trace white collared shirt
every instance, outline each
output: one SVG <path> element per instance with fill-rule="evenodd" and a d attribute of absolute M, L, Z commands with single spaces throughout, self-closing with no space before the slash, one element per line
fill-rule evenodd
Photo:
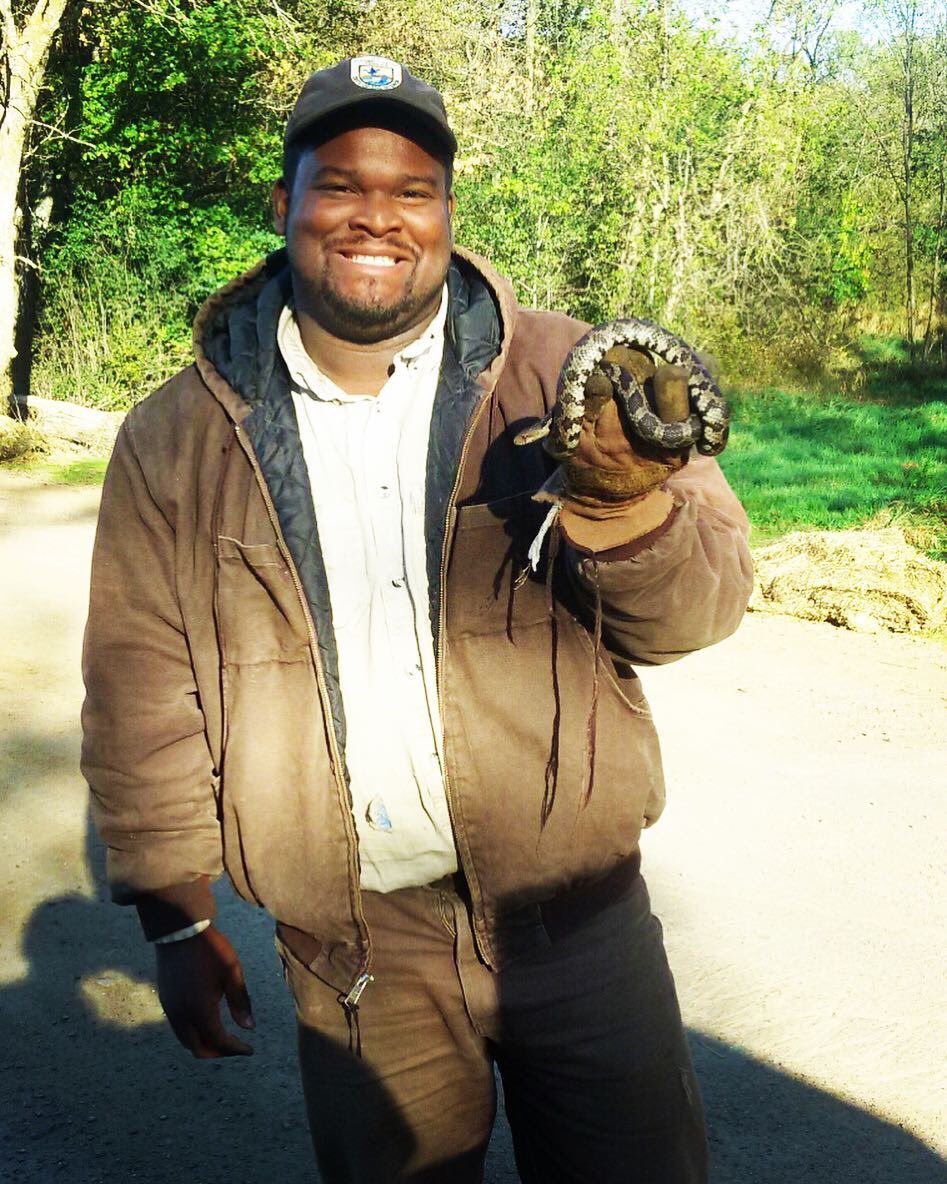
<path fill-rule="evenodd" d="M 382 892 L 430 883 L 458 869 L 444 783 L 442 734 L 429 603 L 424 521 L 427 450 L 431 416 L 442 356 L 447 303 L 446 287 L 439 310 L 429 327 L 394 358 L 391 375 L 378 395 L 349 395 L 319 370 L 304 348 L 292 308 L 284 308 L 278 327 L 278 344 L 287 365 L 327 575 L 346 728 L 345 754 L 359 845 L 362 888 Z"/>

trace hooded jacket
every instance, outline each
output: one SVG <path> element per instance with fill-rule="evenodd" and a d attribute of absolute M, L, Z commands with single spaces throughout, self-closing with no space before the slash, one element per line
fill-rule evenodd
<path fill-rule="evenodd" d="M 94 817 L 106 843 L 112 895 L 138 906 L 148 937 L 214 914 L 208 881 L 226 870 L 240 896 L 270 910 L 319 976 L 345 992 L 371 964 L 371 937 L 362 914 L 357 843 L 345 771 L 345 721 L 320 536 L 275 326 L 290 289 L 285 253 L 279 252 L 208 300 L 195 322 L 195 363 L 133 409 L 120 431 L 103 489 L 84 656 L 83 771 L 92 789 Z M 745 516 L 714 460 L 695 457 L 667 483 L 676 507 L 667 524 L 613 562 L 582 555 L 551 531 L 536 572 L 526 558 L 547 509 L 531 499 L 551 470 L 541 446 L 514 447 L 512 436 L 551 408 L 564 355 L 588 327 L 561 314 L 518 309 L 509 286 L 480 258 L 459 250 L 451 260 L 445 349 L 431 423 L 426 479 L 427 561 L 451 820 L 481 956 L 495 966 L 536 926 L 542 904 L 637 863 L 639 834 L 661 814 L 664 792 L 658 741 L 633 664 L 663 663 L 728 636 L 743 614 L 751 585 Z"/>

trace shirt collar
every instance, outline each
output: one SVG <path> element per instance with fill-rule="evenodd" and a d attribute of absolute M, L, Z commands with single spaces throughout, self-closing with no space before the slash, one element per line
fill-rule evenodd
<path fill-rule="evenodd" d="M 319 399 L 336 402 L 350 402 L 360 400 L 370 396 L 346 393 L 324 374 L 305 349 L 291 300 L 282 308 L 277 329 L 277 342 L 294 386 L 303 392 Z M 440 361 L 448 308 L 448 291 L 445 283 L 437 313 L 426 329 L 414 340 L 408 343 L 392 360 L 395 370 L 409 363 L 415 365 L 430 357 L 437 350 L 436 363 Z"/>

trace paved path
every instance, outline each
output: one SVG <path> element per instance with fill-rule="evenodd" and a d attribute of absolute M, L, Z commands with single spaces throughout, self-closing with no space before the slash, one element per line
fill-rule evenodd
<path fill-rule="evenodd" d="M 782 618 L 750 617 L 735 638 L 671 667 L 643 672 L 664 742 L 670 793 L 665 817 L 645 839 L 645 862 L 656 910 L 662 917 L 706 1098 L 717 1184 L 930 1184 L 947 1181 L 947 1000 L 945 994 L 947 756 L 944 749 L 947 651 L 937 643 L 890 636 L 868 637 Z M 89 836 L 84 788 L 77 772 L 78 661 L 97 490 L 51 489 L 0 471 L 0 578 L 5 646 L 0 667 L 0 1018 L 6 1071 L 0 1075 L 0 1180 L 18 1184 L 193 1181 L 197 1184 L 314 1184 L 295 1073 L 291 1012 L 272 956 L 269 921 L 222 892 L 223 923 L 242 949 L 257 1013 L 256 1056 L 249 1060 L 193 1063 L 163 1027 L 150 979 L 151 961 L 131 915 L 101 902 L 101 857 Z M 516 1181 L 502 1121 L 490 1152 L 489 1184 Z"/>

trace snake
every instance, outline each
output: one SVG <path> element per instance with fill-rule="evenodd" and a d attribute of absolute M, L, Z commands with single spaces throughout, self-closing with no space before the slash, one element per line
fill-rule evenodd
<path fill-rule="evenodd" d="M 632 318 L 610 320 L 591 329 L 576 342 L 567 355 L 558 379 L 556 405 L 544 418 L 515 436 L 517 446 L 544 439 L 546 450 L 559 459 L 568 458 L 577 448 L 585 412 L 585 386 L 594 369 L 600 370 L 612 384 L 633 433 L 649 444 L 672 452 L 694 446 L 699 453 L 714 456 L 726 447 L 731 414 L 720 390 L 693 348 L 680 338 L 654 322 Z M 625 369 L 602 359 L 617 344 L 645 350 L 665 363 L 682 366 L 687 370 L 689 417 L 679 422 L 666 422 L 654 413 L 638 380 Z"/>

